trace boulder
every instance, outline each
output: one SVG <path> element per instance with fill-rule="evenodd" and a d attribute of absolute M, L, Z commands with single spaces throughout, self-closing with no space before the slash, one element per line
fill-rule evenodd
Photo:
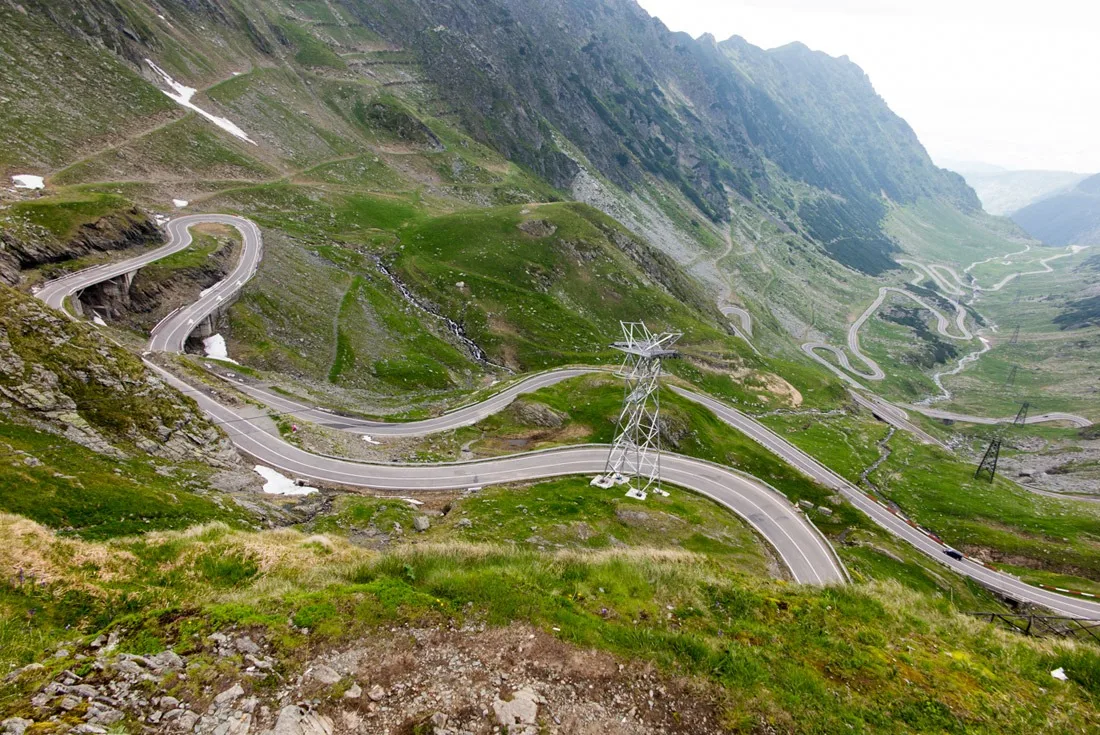
<path fill-rule="evenodd" d="M 289 705 L 280 710 L 274 729 L 263 735 L 332 735 L 334 728 L 334 723 L 327 717 L 303 709 L 296 705 Z"/>
<path fill-rule="evenodd" d="M 340 674 L 330 667 L 324 664 L 320 664 L 313 667 L 307 671 L 307 678 L 311 679 L 321 684 L 329 686 L 337 684 L 341 678 Z"/>

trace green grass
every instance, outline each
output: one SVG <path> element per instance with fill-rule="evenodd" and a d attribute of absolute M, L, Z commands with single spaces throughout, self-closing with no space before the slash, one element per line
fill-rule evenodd
<path fill-rule="evenodd" d="M 1100 581 L 1100 553 L 1094 540 L 1100 537 L 1100 510 L 1090 503 L 1041 497 L 999 477 L 995 484 L 974 480 L 974 465 L 938 449 L 919 444 L 903 432 L 897 432 L 889 444 L 893 454 L 869 479 L 916 521 L 933 530 L 952 546 L 1020 566 Z M 879 455 L 869 442 L 877 434 L 886 433 L 879 423 L 848 418 L 822 418 L 810 423 L 801 418 L 776 416 L 765 419 L 765 423 L 857 485 L 860 471 Z"/>
<path fill-rule="evenodd" d="M 1021 230 L 1007 219 L 986 215 L 977 216 L 965 214 L 944 203 L 924 198 L 915 204 L 892 209 L 886 219 L 887 231 L 901 242 L 904 249 L 919 261 L 967 266 L 972 262 L 1007 253 L 1022 250 L 1025 237 Z"/>
<path fill-rule="evenodd" d="M 176 693 L 200 692 L 225 676 L 201 641 L 214 630 L 244 627 L 270 644 L 283 671 L 294 672 L 306 658 L 398 626 L 529 623 L 579 647 L 601 649 L 623 657 L 624 664 L 649 661 L 663 671 L 721 687 L 721 710 L 732 731 L 753 731 L 761 721 L 789 732 L 888 732 L 1031 733 L 1048 727 L 1067 732 L 1087 732 L 1098 720 L 1095 698 L 1100 692 L 1100 651 L 1090 646 L 1035 642 L 958 615 L 947 598 L 880 583 L 823 589 L 766 581 L 731 570 L 726 556 L 650 550 L 541 553 L 467 544 L 413 546 L 378 555 L 334 542 L 324 546 L 292 533 L 239 534 L 214 527 L 202 532 L 115 543 L 108 552 L 128 555 L 109 578 L 86 578 L 78 569 L 57 565 L 54 583 L 41 589 L 5 588 L 0 594 L 0 640 L 17 643 L 0 654 L 4 662 L 24 662 L 61 636 L 93 635 L 108 627 L 121 633 L 120 651 L 149 653 L 169 645 L 195 661 Z M 0 690 L 0 712 L 20 706 L 27 693 L 12 685 Z M 37 607 L 37 631 L 31 635 L 24 616 L 29 605 Z M 1071 681 L 1053 683 L 1049 671 L 1063 665 Z M 80 546 L 63 550 L 85 556 L 103 552 Z M 96 594 L 74 591 L 88 579 Z"/>
<path fill-rule="evenodd" d="M 329 382 L 337 383 L 343 371 L 353 368 L 355 361 L 355 351 L 347 334 L 338 325 L 336 341 L 336 354 L 329 372 Z M 361 278 L 355 277 L 352 282 L 340 305 L 339 319 L 344 320 L 354 304 L 357 292 L 361 287 L 363 282 Z"/>
<path fill-rule="evenodd" d="M 18 202 L 10 206 L 5 212 L 16 221 L 17 228 L 20 220 L 27 225 L 42 229 L 58 241 L 65 242 L 71 239 L 81 227 L 113 214 L 127 214 L 133 205 L 124 197 L 105 193 L 85 191 L 77 187 L 61 190 L 49 196 Z"/>
<path fill-rule="evenodd" d="M 190 247 L 172 254 L 146 266 L 139 272 L 138 277 L 150 281 L 161 281 L 177 271 L 200 269 L 210 265 L 210 259 L 224 249 L 227 243 L 240 243 L 239 233 L 235 230 L 218 228 L 218 235 L 203 231 L 203 228 L 191 228 L 192 242 Z"/>
<path fill-rule="evenodd" d="M 346 67 L 345 62 L 326 44 L 311 34 L 309 30 L 302 26 L 288 20 L 284 20 L 278 24 L 280 28 L 292 42 L 297 49 L 295 60 L 304 66 L 342 69 Z"/>
<path fill-rule="evenodd" d="M 601 550 L 620 548 L 687 550 L 727 559 L 738 568 L 765 577 L 768 573 L 763 546 L 738 517 L 704 497 L 670 486 L 671 497 L 642 502 L 625 497 L 620 488 L 604 489 L 591 487 L 587 478 L 568 478 L 524 487 L 489 488 L 451 502 L 445 516 L 432 518 L 432 527 L 408 541 L 433 544 L 447 542 L 514 545 L 518 548 Z M 346 496 L 339 498 L 333 512 L 308 525 L 315 532 L 350 534 L 364 533 L 390 533 L 395 522 L 408 532 L 412 527 L 412 519 L 420 512 L 399 500 Z"/>
<path fill-rule="evenodd" d="M 468 212 L 432 219 L 401 232 L 394 263 L 404 280 L 419 294 L 442 306 L 443 311 L 464 325 L 469 336 L 498 361 L 524 371 L 612 357 L 605 344 L 619 332 L 618 321 L 646 319 L 652 329 L 674 326 L 685 331 L 685 345 L 721 343 L 733 352 L 738 349 L 715 327 L 704 297 L 692 291 L 668 262 L 638 244 L 633 259 L 610 241 L 623 236 L 608 218 L 581 204 L 544 205 L 525 214 L 520 206 Z M 518 228 L 523 221 L 544 220 L 557 228 L 553 234 L 531 236 Z M 664 280 L 665 290 L 650 285 Z"/>
<path fill-rule="evenodd" d="M 248 516 L 230 500 L 219 495 L 199 494 L 205 487 L 205 481 L 192 477 L 198 468 L 200 478 L 209 473 L 209 469 L 198 467 L 177 467 L 147 458 L 118 460 L 99 454 L 58 436 L 7 421 L 0 421 L 0 511 L 18 514 L 63 532 L 87 539 L 103 539 L 158 530 L 177 529 L 214 521 L 223 521 L 240 526 Z M 38 463 L 27 464 L 27 457 L 33 457 Z"/>
<path fill-rule="evenodd" d="M 68 184 L 114 180 L 118 178 L 165 178 L 178 179 L 185 176 L 197 179 L 244 180 L 264 179 L 274 176 L 275 170 L 255 157 L 251 146 L 221 131 L 193 112 L 182 118 L 77 162 L 60 171 L 54 179 L 59 183 Z"/>

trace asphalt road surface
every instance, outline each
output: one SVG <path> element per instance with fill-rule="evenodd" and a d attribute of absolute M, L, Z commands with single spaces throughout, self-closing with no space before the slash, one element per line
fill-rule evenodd
<path fill-rule="evenodd" d="M 180 243 L 180 250 L 191 244 L 190 226 L 202 223 L 215 223 L 233 226 L 241 233 L 243 244 L 241 255 L 235 268 L 225 279 L 204 291 L 202 296 L 195 302 L 173 313 L 160 322 L 152 331 L 148 349 L 153 352 L 183 352 L 187 340 L 201 322 L 235 297 L 242 287 L 255 273 L 262 258 L 262 235 L 258 227 L 247 219 L 226 215 L 192 215 L 172 220 L 168 225 L 169 244 Z"/>
<path fill-rule="evenodd" d="M 536 374 L 510 385 L 484 401 L 456 409 L 439 416 L 423 420 L 399 423 L 389 423 L 348 416 L 305 404 L 235 377 L 229 378 L 235 388 L 274 409 L 281 414 L 329 428 L 370 436 L 422 436 L 472 425 L 506 408 L 518 397 L 581 375 L 604 371 L 594 368 L 565 368 Z"/>
<path fill-rule="evenodd" d="M 456 489 L 603 471 L 608 448 L 588 445 L 470 462 L 428 465 L 368 464 L 315 455 L 290 445 L 274 434 L 262 411 L 248 406 L 232 409 L 154 365 L 146 363 L 170 383 L 188 392 L 243 452 L 276 469 L 298 477 L 342 485 L 402 492 Z M 665 454 L 662 476 L 669 482 L 710 497 L 744 518 L 776 550 L 796 581 L 809 584 L 841 583 L 847 576 L 827 541 L 784 497 L 759 482 L 722 467 L 679 455 Z M 857 488 L 755 420 L 710 397 L 673 386 L 674 391 L 710 409 L 722 419 L 816 481 L 839 492 L 889 532 L 951 569 L 1016 599 L 1032 602 L 1065 615 L 1100 619 L 1100 604 L 1033 587 L 968 559 L 956 560 L 945 556 L 943 546 L 899 516 L 867 497 Z M 185 247 L 186 227 L 201 222 L 219 222 L 237 227 L 246 239 L 240 263 L 231 276 L 207 291 L 199 302 L 163 320 L 153 339 L 167 351 L 181 351 L 191 327 L 235 294 L 254 272 L 263 251 L 259 230 L 248 220 L 224 215 L 192 215 L 169 223 L 170 241 L 160 258 Z M 127 262 L 67 276 L 65 285 L 49 284 L 37 294 L 63 304 L 65 295 L 152 262 L 152 253 Z M 530 381 L 522 381 L 500 395 L 506 406 Z M 543 374 L 556 382 L 565 371 Z M 461 411 L 440 418 L 456 417 Z"/>
<path fill-rule="evenodd" d="M 513 455 L 496 459 L 438 464 L 369 464 L 316 455 L 293 446 L 274 435 L 262 411 L 251 407 L 229 408 L 158 367 L 151 365 L 166 381 L 187 392 L 241 450 L 263 464 L 298 478 L 340 485 L 395 492 L 439 491 L 518 482 L 572 475 L 593 475 L 604 471 L 609 447 L 592 445 Z M 665 481 L 708 496 L 743 518 L 771 545 L 797 582 L 808 584 L 844 583 L 847 575 L 826 540 L 789 501 L 761 483 L 717 465 L 672 453 L 662 456 L 662 476 Z"/>

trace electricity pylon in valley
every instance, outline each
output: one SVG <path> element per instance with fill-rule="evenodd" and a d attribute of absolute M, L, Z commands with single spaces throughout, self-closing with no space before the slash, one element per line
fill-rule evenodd
<path fill-rule="evenodd" d="M 1000 429 L 991 441 L 975 473 L 975 480 L 986 476 L 991 484 L 995 479 L 1003 437 L 1004 429 Z M 1026 425 L 1030 407 L 1030 402 L 1023 402 L 1012 424 L 1018 426 Z"/>
<path fill-rule="evenodd" d="M 624 340 L 611 346 L 625 355 L 617 375 L 626 381 L 623 405 L 617 424 L 617 434 L 609 454 L 604 475 L 593 480 L 594 485 L 608 487 L 614 484 L 630 484 L 628 496 L 644 500 L 649 492 L 668 495 L 661 487 L 661 461 L 659 383 L 663 359 L 678 356 L 672 347 L 681 337 L 682 333 L 670 332 L 655 334 L 650 332 L 644 323 L 622 322 Z"/>
<path fill-rule="evenodd" d="M 993 483 L 995 477 L 999 459 L 999 455 L 1002 443 L 1002 436 L 999 434 L 993 438 L 984 455 L 975 474 L 975 479 L 980 479 L 984 476 L 988 477 L 988 482 Z"/>

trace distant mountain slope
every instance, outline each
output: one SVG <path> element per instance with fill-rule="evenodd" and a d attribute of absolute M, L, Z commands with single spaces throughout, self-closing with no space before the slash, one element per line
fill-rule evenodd
<path fill-rule="evenodd" d="M 975 171 L 964 169 L 959 171 L 978 194 L 986 211 L 992 214 L 1007 216 L 1040 200 L 1070 190 L 1089 175 L 1070 172 L 1037 170 L 1019 171 Z"/>
<path fill-rule="evenodd" d="M 1071 190 L 1034 203 L 1014 213 L 1012 219 L 1034 236 L 1051 245 L 1100 245 L 1100 173 L 1080 182 Z"/>
<path fill-rule="evenodd" d="M 566 188 L 578 168 L 557 145 L 555 130 L 569 140 L 609 179 L 628 190 L 641 185 L 648 173 L 674 184 L 713 222 L 727 220 L 732 192 L 772 209 L 784 222 L 821 243 L 833 257 L 856 269 L 875 274 L 890 268 L 893 243 L 883 234 L 884 198 L 907 205 L 923 197 L 946 198 L 962 208 L 978 209 L 979 201 L 960 178 L 935 167 L 909 127 L 886 108 L 861 70 L 849 62 L 794 46 L 768 53 L 737 39 L 723 44 L 672 32 L 631 0 L 453 0 L 410 0 L 400 3 L 347 2 L 370 29 L 409 48 L 461 115 L 471 134 Z"/>

